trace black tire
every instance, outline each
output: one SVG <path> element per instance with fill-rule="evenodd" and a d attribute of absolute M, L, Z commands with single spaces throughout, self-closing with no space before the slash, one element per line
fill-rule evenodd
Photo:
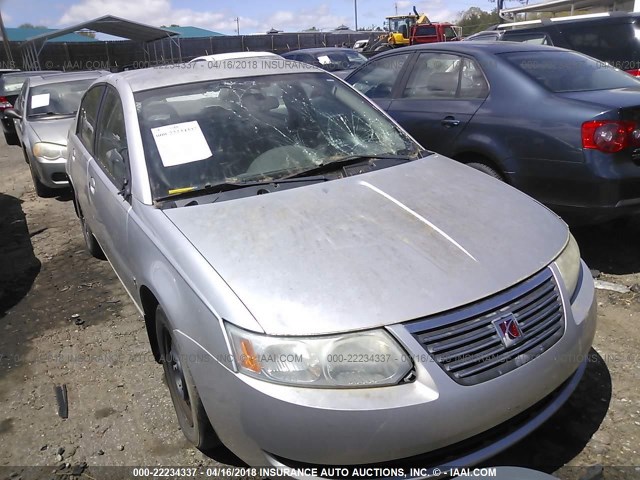
<path fill-rule="evenodd" d="M 20 142 L 16 132 L 6 132 L 6 131 L 2 133 L 4 133 L 4 137 L 7 144 L 7 145 L 12 146 L 20 146 Z"/>
<path fill-rule="evenodd" d="M 210 450 L 220 445 L 221 443 L 210 423 L 187 365 L 184 361 L 174 337 L 166 316 L 161 306 L 157 306 L 155 315 L 156 333 L 160 358 L 163 368 L 166 383 L 169 389 L 180 427 L 185 437 L 199 450 Z"/>
<path fill-rule="evenodd" d="M 484 163 L 476 162 L 470 162 L 465 165 L 473 168 L 501 181 L 505 181 L 503 176 L 494 168 Z"/>
<path fill-rule="evenodd" d="M 87 251 L 94 257 L 101 260 L 105 260 L 106 258 L 103 251 L 92 232 L 89 226 L 86 222 L 83 214 L 79 207 L 76 198 L 74 201 L 76 205 L 77 211 L 78 216 L 81 224 L 82 231 Z"/>
<path fill-rule="evenodd" d="M 51 197 L 55 195 L 55 190 L 44 185 L 40 180 L 37 173 L 32 166 L 29 161 L 29 167 L 35 191 L 37 196 L 42 198 L 46 198 Z"/>

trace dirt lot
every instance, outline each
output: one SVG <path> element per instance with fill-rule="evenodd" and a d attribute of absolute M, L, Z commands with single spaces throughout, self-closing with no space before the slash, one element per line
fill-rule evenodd
<path fill-rule="evenodd" d="M 69 196 L 44 199 L 36 197 L 20 149 L 2 144 L 0 148 L 0 362 L 0 479 L 29 476 L 22 466 L 51 466 L 39 471 L 44 478 L 60 478 L 50 473 L 61 464 L 77 465 L 86 462 L 90 467 L 84 478 L 105 478 L 104 466 L 164 465 L 179 466 L 242 464 L 224 449 L 205 455 L 187 445 L 178 427 L 160 367 L 152 360 L 142 320 L 108 264 L 87 255 Z M 640 478 L 640 438 L 640 292 L 640 220 L 624 225 L 586 228 L 574 231 L 589 266 L 602 272 L 600 279 L 635 288 L 625 294 L 598 289 L 599 321 L 593 353 L 584 379 L 565 407 L 533 435 L 487 464 L 510 464 L 540 469 L 567 480 Z M 68 388 L 69 416 L 65 421 L 58 416 L 54 386 L 64 384 Z"/>

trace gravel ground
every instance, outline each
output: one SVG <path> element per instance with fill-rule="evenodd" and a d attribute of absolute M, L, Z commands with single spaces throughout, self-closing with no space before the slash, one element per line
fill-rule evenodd
<path fill-rule="evenodd" d="M 96 260 L 85 253 L 81 232 L 69 196 L 42 199 L 35 196 L 28 170 L 19 148 L 2 145 L 0 149 L 0 398 L 0 478 L 61 478 L 52 472 L 66 463 L 68 474 L 75 465 L 89 464 L 83 478 L 129 478 L 131 470 L 100 469 L 104 466 L 165 466 L 206 467 L 243 464 L 223 448 L 205 455 L 188 445 L 180 432 L 160 368 L 151 357 L 143 321 L 107 262 Z M 640 423 L 640 330 L 637 325 L 640 319 L 640 220 L 629 223 L 577 229 L 575 233 L 587 264 L 600 272 L 599 280 L 632 287 L 627 293 L 598 290 L 599 325 L 586 375 L 569 402 L 543 427 L 519 444 L 486 463 L 493 465 L 515 465 L 543 470 L 565 480 L 640 478 Z M 66 385 L 69 404 L 68 419 L 58 416 L 54 386 Z M 25 470 L 24 466 L 47 467 L 36 470 Z"/>

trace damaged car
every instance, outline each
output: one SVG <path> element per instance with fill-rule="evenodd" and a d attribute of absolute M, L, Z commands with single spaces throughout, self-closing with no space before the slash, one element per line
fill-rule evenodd
<path fill-rule="evenodd" d="M 335 76 L 316 68 L 296 68 L 292 61 L 275 68 L 266 56 L 245 67 L 226 61 L 215 67 L 196 63 L 185 69 L 146 69 L 102 76 L 86 92 L 70 134 L 68 172 L 74 190 L 74 202 L 89 252 L 107 258 L 144 318 L 153 354 L 162 365 L 179 424 L 186 437 L 201 450 L 222 444 L 251 466 L 394 465 L 401 461 L 425 465 L 474 465 L 517 442 L 553 415 L 572 393 L 583 374 L 597 323 L 593 281 L 566 224 L 550 210 L 508 185 L 422 147 L 372 102 Z"/>

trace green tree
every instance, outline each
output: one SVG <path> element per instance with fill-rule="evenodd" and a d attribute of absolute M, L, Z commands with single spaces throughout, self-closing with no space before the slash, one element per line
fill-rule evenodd
<path fill-rule="evenodd" d="M 18 28 L 40 29 L 48 28 L 48 27 L 41 25 L 34 25 L 30 23 L 24 23 L 20 25 L 19 24 Z"/>
<path fill-rule="evenodd" d="M 460 12 L 456 24 L 462 28 L 462 32 L 465 37 L 483 30 L 500 23 L 500 18 L 497 9 L 495 9 L 490 12 L 485 11 L 477 7 L 470 7 L 468 10 Z"/>

